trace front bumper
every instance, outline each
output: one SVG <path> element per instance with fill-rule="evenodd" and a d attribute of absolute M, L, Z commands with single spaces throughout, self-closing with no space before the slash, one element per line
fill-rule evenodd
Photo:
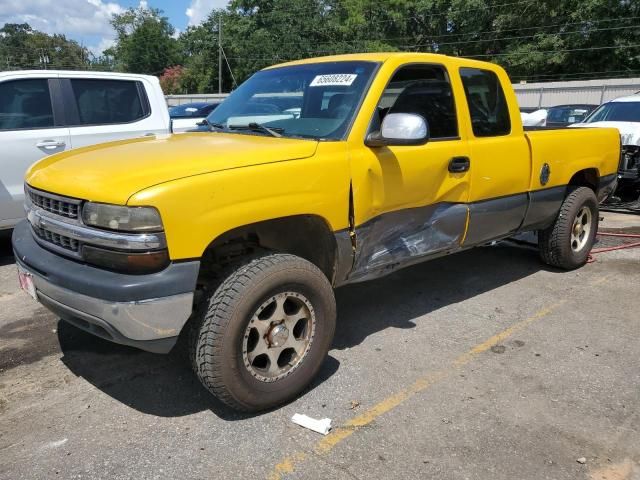
<path fill-rule="evenodd" d="M 34 239 L 28 222 L 23 221 L 14 229 L 12 244 L 18 265 L 32 275 L 38 299 L 43 305 L 63 319 L 86 331 L 114 342 L 157 353 L 168 353 L 176 342 L 179 334 L 192 312 L 193 299 L 199 268 L 199 261 L 173 263 L 161 272 L 147 275 L 131 275 L 113 272 L 83 264 L 56 254 L 42 247 Z"/>

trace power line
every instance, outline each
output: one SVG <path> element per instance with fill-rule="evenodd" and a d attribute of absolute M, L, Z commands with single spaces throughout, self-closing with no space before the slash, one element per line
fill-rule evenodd
<path fill-rule="evenodd" d="M 491 33 L 502 33 L 517 30 L 533 30 L 561 25 L 578 25 L 587 23 L 592 24 L 599 24 L 604 22 L 619 21 L 627 21 L 640 19 L 640 15 L 636 17 L 623 17 L 603 19 L 595 21 L 586 20 L 580 22 L 564 23 L 526 27 L 514 29 L 493 30 L 481 32 L 474 32 L 428 36 L 432 40 L 439 38 L 447 39 L 451 37 L 468 36 L 474 36 Z M 489 39 L 477 39 L 465 41 L 449 42 L 434 42 L 440 45 L 467 44 L 474 44 L 492 41 L 529 38 L 534 38 L 535 35 L 518 36 Z M 345 40 L 345 43 L 353 44 L 364 43 L 369 41 L 392 42 L 395 40 L 408 39 L 414 39 L 416 35 L 410 36 L 386 37 L 357 40 L 357 39 Z M 547 33 L 558 35 L 564 35 L 572 33 L 581 33 L 601 31 L 609 31 L 632 28 L 637 28 L 637 24 L 633 26 L 621 26 L 598 29 L 590 29 L 582 31 L 562 32 Z M 12 52 L 24 51 L 23 52 L 33 53 L 33 49 L 25 48 L 17 48 L 13 47 Z M 507 4 L 494 5 L 493 7 L 508 5 L 513 5 L 523 3 L 527 3 L 534 0 L 526 0 L 523 2 L 515 2 Z M 422 46 L 429 46 L 432 44 L 413 44 L 402 46 L 407 47 L 416 48 Z M 340 40 L 335 40 L 331 42 L 317 42 L 316 45 L 323 45 L 334 44 Z M 326 50 L 314 50 L 315 52 L 322 53 L 329 52 Z M 142 36 L 139 38 L 155 38 L 155 36 Z M 449 12 L 441 12 L 433 15 L 438 15 L 447 13 Z M 51 49 L 57 48 L 56 45 L 48 48 Z M 474 10 L 458 10 L 468 12 Z"/>
<path fill-rule="evenodd" d="M 467 45 L 473 45 L 495 41 L 505 41 L 518 39 L 535 38 L 535 35 L 528 35 L 526 36 L 521 36 L 476 40 L 452 42 L 445 42 L 433 44 L 400 45 L 399 48 L 407 49 L 411 49 L 423 46 L 433 46 L 440 47 L 446 45 L 456 45 L 460 44 Z M 550 33 L 554 35 L 567 35 L 577 33 L 588 33 L 592 31 L 611 31 L 624 30 L 638 27 L 636 26 L 622 26 L 620 27 L 611 27 L 592 30 L 564 32 Z M 313 50 L 304 50 L 310 54 L 329 54 L 334 53 L 337 49 L 325 50 L 311 49 Z M 226 57 L 234 59 L 242 58 L 259 59 L 277 59 L 281 57 L 275 56 L 273 57 Z M 482 56 L 490 57 L 496 55 L 510 55 L 517 54 L 516 51 L 511 53 L 499 54 L 473 55 L 473 57 Z M 631 46 L 613 46 L 605 48 L 628 48 Z M 11 50 L 7 49 L 7 52 L 16 52 L 21 50 L 15 48 Z M 587 47 L 584 49 L 596 49 L 605 47 Z M 578 51 L 572 48 L 571 50 L 554 50 L 557 51 Z M 353 51 L 357 51 L 354 44 Z M 34 55 L 34 64 L 36 63 L 35 54 Z M 221 53 L 220 62 L 223 58 Z M 345 42 L 349 45 L 352 42 Z M 344 48 L 340 50 L 346 50 Z"/>
<path fill-rule="evenodd" d="M 236 87 L 238 86 L 234 75 L 225 52 L 222 46 L 220 46 L 221 50 L 221 51 L 223 55 L 233 82 Z"/>
<path fill-rule="evenodd" d="M 417 48 L 425 46 L 431 46 L 435 43 L 439 47 L 445 45 L 458 45 L 462 44 L 467 45 L 471 45 L 481 43 L 485 43 L 497 41 L 507 41 L 523 39 L 530 39 L 538 37 L 539 33 L 534 35 L 503 37 L 497 37 L 489 39 L 483 39 L 468 41 L 442 42 L 435 42 L 424 44 L 407 45 L 406 48 Z M 638 28 L 637 24 L 632 26 L 611 27 L 598 29 L 584 30 L 576 30 L 565 32 L 543 32 L 548 35 L 558 35 L 585 34 L 593 32 L 598 32 L 613 31 Z"/>
<path fill-rule="evenodd" d="M 595 51 L 613 49 L 623 49 L 640 47 L 640 44 L 632 44 L 634 45 L 614 46 L 592 47 L 585 48 L 565 49 L 549 50 L 545 51 L 533 50 L 525 52 L 496 53 L 492 54 L 467 55 L 466 58 L 483 58 L 501 56 L 523 55 L 538 54 L 547 54 L 562 53 L 582 51 Z"/>
<path fill-rule="evenodd" d="M 640 47 L 640 44 L 633 44 L 629 45 L 619 45 L 611 46 L 591 47 L 549 50 L 534 50 L 522 51 L 486 54 L 462 55 L 468 58 L 479 58 L 502 57 L 538 54 L 551 54 L 572 52 L 585 51 L 595 51 L 615 49 L 627 49 Z M 294 60 L 297 58 L 285 58 L 275 55 L 270 57 L 266 56 L 264 57 L 242 56 L 238 57 L 232 56 L 227 56 L 225 52 L 224 57 L 228 60 L 243 60 L 278 61 L 283 61 Z M 74 65 L 72 64 L 53 61 L 48 64 L 53 67 L 57 66 Z M 308 54 L 321 53 L 321 52 L 309 49 Z M 97 65 L 102 68 L 105 65 Z"/>
<path fill-rule="evenodd" d="M 614 17 L 597 20 L 584 20 L 576 22 L 562 22 L 551 24 L 523 27 L 518 27 L 474 32 L 456 33 L 452 33 L 441 35 L 431 37 L 434 38 L 444 38 L 466 36 L 473 36 L 491 33 L 502 33 L 515 31 L 532 30 L 536 30 L 560 26 L 570 26 L 581 25 L 586 23 L 591 24 L 598 24 L 608 22 L 616 22 L 634 20 L 640 19 L 640 16 L 634 16 L 630 17 Z M 404 37 L 394 37 L 397 39 L 413 38 L 415 36 L 406 36 Z"/>
<path fill-rule="evenodd" d="M 432 39 L 447 39 L 453 37 L 460 37 L 475 36 L 494 33 L 498 34 L 507 32 L 537 30 L 560 26 L 571 26 L 587 24 L 599 24 L 607 22 L 616 22 L 636 20 L 640 19 L 640 16 L 634 16 L 630 17 L 614 17 L 597 20 L 585 20 L 577 22 L 563 22 L 552 24 L 523 27 L 510 28 L 482 31 L 478 32 L 450 33 L 439 35 L 427 35 Z M 401 36 L 364 39 L 355 39 L 347 42 L 352 43 L 374 41 L 392 42 L 398 40 L 414 39 L 418 34 Z M 332 45 L 336 43 L 336 39 L 330 42 L 317 42 L 316 45 Z M 629 27 L 638 27 L 636 25 Z M 485 41 L 481 39 L 477 41 Z"/>
<path fill-rule="evenodd" d="M 552 74 L 515 75 L 509 77 L 513 80 L 551 81 L 555 79 L 560 80 L 564 80 L 568 78 L 572 80 L 582 80 L 596 78 L 609 78 L 612 76 L 621 76 L 624 78 L 640 74 L 640 70 L 609 70 L 607 71 L 600 71 L 578 72 L 563 74 L 558 73 Z"/>

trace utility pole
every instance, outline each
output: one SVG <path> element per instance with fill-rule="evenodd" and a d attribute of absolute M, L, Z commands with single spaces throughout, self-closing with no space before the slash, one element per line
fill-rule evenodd
<path fill-rule="evenodd" d="M 218 80 L 219 87 L 219 91 L 218 93 L 222 94 L 222 42 L 221 44 L 222 38 L 222 18 L 220 14 L 219 18 L 218 33 L 219 59 L 218 72 L 219 82 Z"/>

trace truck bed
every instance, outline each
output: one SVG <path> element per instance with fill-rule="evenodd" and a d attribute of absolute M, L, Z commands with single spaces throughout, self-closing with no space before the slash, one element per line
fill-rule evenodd
<path fill-rule="evenodd" d="M 583 171 L 587 167 L 596 175 L 596 179 L 617 173 L 620 159 L 620 148 L 610 148 L 614 145 L 620 145 L 620 139 L 618 131 L 614 129 L 595 129 L 554 128 L 544 129 L 525 130 L 525 136 L 530 146 L 532 172 L 530 190 L 536 190 L 569 184 L 575 172 Z M 550 173 L 547 183 L 542 181 L 541 173 L 545 164 L 549 166 Z"/>

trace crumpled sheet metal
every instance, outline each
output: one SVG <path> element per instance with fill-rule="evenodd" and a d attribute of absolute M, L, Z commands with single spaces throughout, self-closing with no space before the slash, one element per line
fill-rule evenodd
<path fill-rule="evenodd" d="M 440 203 L 439 204 L 393 212 L 381 215 L 356 228 L 356 257 L 353 270 L 349 276 L 349 281 L 361 281 L 379 277 L 413 262 L 422 257 L 445 251 L 458 249 L 464 233 L 468 211 L 468 206 L 464 204 Z"/>

